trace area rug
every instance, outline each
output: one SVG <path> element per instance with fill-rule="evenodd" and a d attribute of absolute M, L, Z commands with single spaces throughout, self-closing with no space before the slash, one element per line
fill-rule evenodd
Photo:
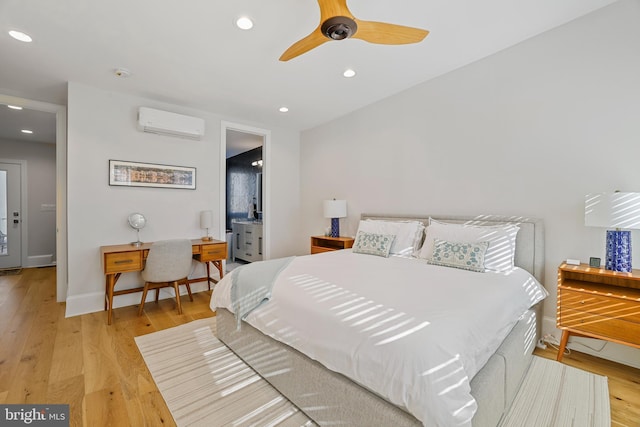
<path fill-rule="evenodd" d="M 215 317 L 194 321 L 177 327 L 134 338 L 138 347 L 175 421 L 178 426 L 315 426 L 310 419 L 249 367 L 215 337 Z M 532 364 L 509 412 L 503 419 L 500 427 L 610 427 L 609 397 L 607 379 L 557 362 L 534 356 Z"/>
<path fill-rule="evenodd" d="M 243 362 L 215 337 L 215 317 L 195 321 L 169 329 L 137 337 L 135 341 L 175 421 L 178 426 L 311 426 L 315 425 L 295 406 Z"/>
<path fill-rule="evenodd" d="M 504 418 L 500 427 L 605 427 L 611 427 L 610 408 L 610 401 L 607 377 L 597 375 L 554 361 L 534 356 L 531 366 L 515 399 L 508 413 Z"/>

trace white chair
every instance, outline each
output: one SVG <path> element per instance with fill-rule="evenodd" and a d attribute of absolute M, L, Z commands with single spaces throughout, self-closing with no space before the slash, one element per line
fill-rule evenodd
<path fill-rule="evenodd" d="M 142 314 L 148 290 L 155 289 L 156 293 L 155 301 L 158 301 L 160 287 L 173 287 L 175 292 L 176 301 L 179 314 L 182 314 L 179 289 L 179 284 L 185 284 L 191 301 L 193 300 L 188 278 L 192 265 L 192 245 L 189 239 L 178 239 L 172 240 L 159 241 L 152 244 L 147 257 L 145 266 L 141 273 L 145 283 L 142 297 L 138 312 L 139 317 Z"/>

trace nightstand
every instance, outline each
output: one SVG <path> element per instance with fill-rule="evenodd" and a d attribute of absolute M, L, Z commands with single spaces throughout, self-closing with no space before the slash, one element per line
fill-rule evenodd
<path fill-rule="evenodd" d="M 335 237 L 315 236 L 311 236 L 311 254 L 313 254 L 331 251 L 344 249 L 351 248 L 354 243 L 354 238 L 348 237 Z"/>
<path fill-rule="evenodd" d="M 640 270 L 634 270 L 630 273 L 625 273 L 590 267 L 586 264 L 574 265 L 562 264 L 558 270 L 557 327 L 563 331 L 556 360 L 561 361 L 568 340 L 571 335 L 596 338 L 640 348 Z"/>

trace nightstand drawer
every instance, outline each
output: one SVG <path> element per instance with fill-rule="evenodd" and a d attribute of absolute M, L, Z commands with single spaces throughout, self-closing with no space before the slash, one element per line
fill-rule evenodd
<path fill-rule="evenodd" d="M 620 341 L 631 344 L 640 345 L 640 323 L 632 322 L 618 318 L 613 318 L 576 310 L 561 308 L 559 319 L 559 325 L 570 329 L 574 331 L 588 333 L 607 339 Z"/>
<path fill-rule="evenodd" d="M 624 318 L 624 320 L 640 324 L 640 306 L 637 301 L 630 300 L 626 300 L 620 297 L 612 297 L 600 295 L 595 295 L 578 291 L 559 288 L 559 293 L 558 297 L 561 302 L 561 310 L 569 309 L 596 314 L 612 318 Z"/>
<path fill-rule="evenodd" d="M 105 274 L 142 270 L 142 251 L 133 251 L 129 252 L 109 253 L 105 255 Z"/>

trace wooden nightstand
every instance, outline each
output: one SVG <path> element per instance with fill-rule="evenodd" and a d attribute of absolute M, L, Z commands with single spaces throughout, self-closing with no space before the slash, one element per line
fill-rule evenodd
<path fill-rule="evenodd" d="M 315 236 L 311 236 L 311 254 L 321 253 L 324 252 L 344 249 L 351 248 L 354 243 L 354 238 L 348 237 L 335 237 Z"/>
<path fill-rule="evenodd" d="M 563 330 L 557 360 L 561 361 L 568 339 L 572 335 L 596 338 L 640 348 L 640 270 L 634 270 L 630 273 L 625 273 L 590 267 L 586 264 L 576 265 L 562 264 L 558 270 L 557 327 Z"/>

